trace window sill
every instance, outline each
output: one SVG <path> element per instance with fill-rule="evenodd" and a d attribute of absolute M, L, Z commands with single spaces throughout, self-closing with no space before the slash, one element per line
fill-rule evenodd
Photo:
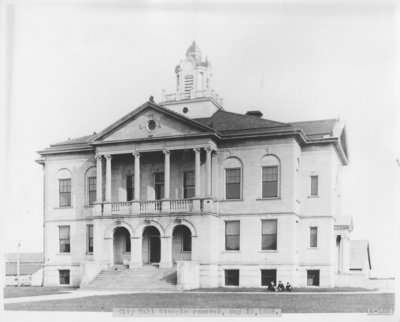
<path fill-rule="evenodd" d="M 222 251 L 222 253 L 241 253 L 241 251 L 239 250 L 226 250 Z"/>
<path fill-rule="evenodd" d="M 55 207 L 52 209 L 73 209 L 73 207 L 71 206 L 67 206 L 63 207 Z"/>
<path fill-rule="evenodd" d="M 94 255 L 93 254 L 93 252 L 87 253 L 89 252 L 85 253 L 85 255 L 90 256 Z"/>
<path fill-rule="evenodd" d="M 279 197 L 268 197 L 266 198 L 257 198 L 256 201 L 271 200 L 281 200 L 281 198 Z"/>
<path fill-rule="evenodd" d="M 278 253 L 278 250 L 260 250 L 259 253 Z"/>
<path fill-rule="evenodd" d="M 234 202 L 243 201 L 243 199 L 222 199 L 224 200 L 220 200 L 220 202 Z"/>
<path fill-rule="evenodd" d="M 84 208 L 92 208 L 95 206 L 93 205 L 85 205 Z"/>
<path fill-rule="evenodd" d="M 319 195 L 311 195 L 309 196 L 307 197 L 309 198 L 319 198 Z"/>
<path fill-rule="evenodd" d="M 56 253 L 56 255 L 71 255 L 71 252 L 66 253 L 68 252 L 66 252 L 62 253 L 58 252 L 60 253 Z"/>
<path fill-rule="evenodd" d="M 306 249 L 311 250 L 318 250 L 318 246 L 316 247 L 309 247 Z"/>

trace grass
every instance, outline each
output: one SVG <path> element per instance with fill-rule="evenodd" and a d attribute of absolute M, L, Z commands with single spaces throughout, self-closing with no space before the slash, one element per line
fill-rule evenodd
<path fill-rule="evenodd" d="M 5 287 L 4 290 L 4 298 L 11 298 L 22 297 L 37 296 L 55 294 L 64 294 L 69 292 L 75 289 L 76 288 L 54 287 L 41 287 L 29 286 L 25 286 L 23 287 Z"/>
<path fill-rule="evenodd" d="M 166 294 L 154 293 L 90 296 L 84 298 L 5 304 L 5 310 L 40 311 L 70 311 L 109 312 L 116 308 L 268 308 L 281 309 L 283 313 L 365 313 L 372 308 L 394 309 L 394 293 L 329 294 L 325 293 L 317 294 L 290 294 L 280 293 L 250 294 L 233 293 L 221 294 L 206 294 L 185 292 L 187 293 L 172 293 Z"/>
<path fill-rule="evenodd" d="M 319 292 L 323 293 L 330 292 L 362 292 L 375 291 L 378 289 L 369 289 L 357 287 L 346 287 L 324 288 L 301 287 L 299 288 L 295 288 L 291 293 L 306 292 Z M 226 287 L 220 287 L 216 288 L 206 288 L 194 289 L 187 292 L 239 292 L 237 293 L 244 292 L 262 292 L 271 293 L 265 288 L 248 288 Z M 285 293 L 284 291 L 279 293 Z"/>

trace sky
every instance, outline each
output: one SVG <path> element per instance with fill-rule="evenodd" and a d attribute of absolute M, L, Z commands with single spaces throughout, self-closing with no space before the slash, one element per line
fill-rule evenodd
<path fill-rule="evenodd" d="M 391 1 L 222 1 L 64 1 L 42 2 L 13 1 L 14 5 L 7 8 L 6 58 L 5 169 L 6 205 L 3 209 L 5 217 L 4 244 L 6 251 L 16 251 L 16 240 L 21 240 L 21 251 L 42 251 L 43 175 L 41 166 L 34 162 L 40 157 L 36 152 L 56 142 L 100 131 L 153 96 L 160 102 L 162 90 L 173 94 L 175 86 L 174 67 L 183 59 L 187 48 L 194 39 L 212 64 L 213 72 L 212 87 L 223 97 L 225 110 L 241 113 L 256 109 L 261 110 L 265 118 L 285 122 L 338 118 L 346 124 L 350 159 L 350 163 L 343 171 L 341 214 L 353 216 L 354 224 L 352 239 L 369 239 L 374 276 L 394 276 L 397 261 L 392 252 L 397 239 L 395 232 L 396 197 L 395 185 L 400 169 L 395 160 L 400 156 L 395 150 L 396 59 L 395 11 Z"/>

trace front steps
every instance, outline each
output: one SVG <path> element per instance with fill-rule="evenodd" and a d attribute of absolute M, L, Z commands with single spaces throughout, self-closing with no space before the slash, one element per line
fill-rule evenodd
<path fill-rule="evenodd" d="M 104 270 L 87 286 L 82 289 L 89 290 L 108 290 L 141 291 L 149 292 L 154 291 L 176 291 L 177 277 L 176 265 L 171 268 L 160 268 L 157 266 L 147 265 L 142 267 L 130 269 L 122 266 L 118 266 L 108 270 Z"/>

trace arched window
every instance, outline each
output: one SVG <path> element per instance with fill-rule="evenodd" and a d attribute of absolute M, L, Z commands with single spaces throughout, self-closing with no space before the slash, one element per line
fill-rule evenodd
<path fill-rule="evenodd" d="M 59 196 L 58 201 L 58 206 L 61 207 L 71 207 L 72 205 L 71 190 L 72 192 L 71 171 L 65 168 L 64 169 L 60 169 L 57 173 L 56 177 L 58 181 L 58 187 L 59 191 L 58 196 Z"/>
<path fill-rule="evenodd" d="M 96 192 L 97 185 L 96 184 L 96 167 L 92 166 L 93 167 L 88 168 L 85 174 L 85 180 L 86 190 L 85 188 L 86 194 L 86 205 L 93 205 L 97 199 Z"/>
<path fill-rule="evenodd" d="M 224 164 L 225 172 L 225 199 L 229 200 L 242 199 L 242 162 L 236 157 L 230 157 L 225 160 Z"/>
<path fill-rule="evenodd" d="M 262 198 L 278 198 L 280 194 L 280 164 L 279 160 L 276 156 L 272 155 L 266 155 L 261 159 L 262 175 Z"/>

